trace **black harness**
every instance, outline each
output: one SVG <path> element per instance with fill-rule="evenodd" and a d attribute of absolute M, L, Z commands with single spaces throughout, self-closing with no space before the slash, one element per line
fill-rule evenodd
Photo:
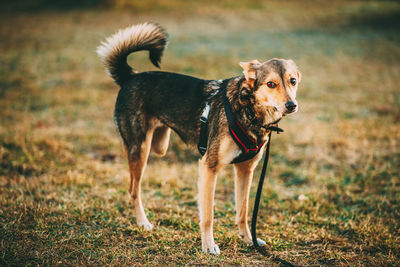
<path fill-rule="evenodd" d="M 198 145 L 198 149 L 201 155 L 205 154 L 207 148 L 208 136 L 208 119 L 210 108 L 210 102 L 218 93 L 222 92 L 223 103 L 226 116 L 228 121 L 230 134 L 234 140 L 241 150 L 241 154 L 230 163 L 237 163 L 245 161 L 251 159 L 258 154 L 264 144 L 264 141 L 258 142 L 248 135 L 239 121 L 235 117 L 232 111 L 231 106 L 228 99 L 226 95 L 226 89 L 229 79 L 223 81 L 219 88 L 211 95 L 207 101 L 200 118 L 201 123 L 200 132 L 200 137 Z"/>

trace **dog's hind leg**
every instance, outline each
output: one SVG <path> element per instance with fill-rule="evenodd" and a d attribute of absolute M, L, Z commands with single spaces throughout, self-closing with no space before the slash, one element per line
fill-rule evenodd
<path fill-rule="evenodd" d="M 116 118 L 118 127 L 125 144 L 127 150 L 130 174 L 130 186 L 129 190 L 135 211 L 137 224 L 144 227 L 145 230 L 149 230 L 153 228 L 153 226 L 148 220 L 145 214 L 141 198 L 141 181 L 147 162 L 151 146 L 153 133 L 155 128 L 153 121 L 144 119 L 144 115 L 140 113 L 134 117 Z"/>
<path fill-rule="evenodd" d="M 238 226 L 239 230 L 239 235 L 242 240 L 246 243 L 251 244 L 252 240 L 247 220 L 249 196 L 251 184 L 255 168 L 257 164 L 261 157 L 262 153 L 259 153 L 256 157 L 251 160 L 239 163 L 234 164 L 235 176 L 235 194 L 236 216 L 236 222 Z M 257 241 L 260 246 L 267 244 L 263 240 L 258 238 Z"/>
<path fill-rule="evenodd" d="M 156 155 L 163 156 L 167 153 L 168 146 L 171 130 L 169 127 L 165 126 L 160 126 L 155 129 L 154 132 L 151 145 L 151 151 L 155 153 Z"/>
<path fill-rule="evenodd" d="M 138 148 L 140 151 L 138 156 L 134 155 L 137 153 L 132 153 L 128 152 L 128 156 L 130 173 L 131 178 L 130 185 L 130 190 L 129 190 L 135 211 L 137 224 L 144 227 L 145 230 L 150 230 L 154 227 L 148 220 L 145 214 L 143 206 L 141 199 L 141 180 L 143 176 L 144 170 L 147 164 L 147 160 L 149 155 L 152 135 L 152 132 L 148 132 L 145 139 Z"/>

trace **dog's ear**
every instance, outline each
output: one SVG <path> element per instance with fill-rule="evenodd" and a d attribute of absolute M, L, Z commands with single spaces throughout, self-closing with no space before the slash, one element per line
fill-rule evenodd
<path fill-rule="evenodd" d="M 253 60 L 249 62 L 240 62 L 240 66 L 243 68 L 243 72 L 246 80 L 250 87 L 253 87 L 255 82 L 256 78 L 257 71 L 261 65 L 261 63 L 257 60 Z"/>
<path fill-rule="evenodd" d="M 298 71 L 297 74 L 298 78 L 297 76 L 298 83 L 300 83 L 302 78 L 302 75 L 300 71 Z"/>

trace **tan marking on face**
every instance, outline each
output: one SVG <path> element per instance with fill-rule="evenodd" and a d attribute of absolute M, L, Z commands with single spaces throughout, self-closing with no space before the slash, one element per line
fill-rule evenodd
<path fill-rule="evenodd" d="M 266 105 L 276 106 L 280 105 L 284 102 L 285 102 L 286 95 L 285 93 L 285 89 L 282 83 L 283 82 L 281 78 L 278 73 L 274 72 L 272 72 L 268 74 L 266 78 L 258 88 L 255 94 L 256 100 L 257 102 L 262 103 Z M 267 84 L 268 82 L 272 82 L 277 85 L 276 86 L 275 88 L 269 88 Z"/>
<path fill-rule="evenodd" d="M 285 105 L 289 100 L 297 105 L 296 96 L 298 85 L 301 79 L 301 75 L 297 68 L 296 64 L 291 60 L 273 59 L 262 64 L 260 71 L 264 71 L 265 73 L 259 73 L 257 77 L 263 77 L 263 80 L 255 92 L 256 106 L 256 110 L 259 116 L 264 118 L 266 122 L 274 121 L 284 116 L 288 112 Z M 274 89 L 267 86 L 268 82 L 272 82 L 277 85 Z M 296 84 L 292 86 L 291 81 L 292 78 L 296 79 Z"/>
<path fill-rule="evenodd" d="M 298 104 L 296 100 L 296 97 L 298 86 L 301 80 L 301 73 L 299 72 L 297 67 L 295 63 L 291 60 L 287 60 L 286 59 L 285 64 L 286 71 L 283 76 L 284 76 L 286 91 L 288 99 L 288 101 L 292 101 L 297 106 Z M 295 85 L 291 84 L 291 79 L 295 79 Z M 297 107 L 294 112 L 291 113 L 293 113 L 297 112 Z"/>

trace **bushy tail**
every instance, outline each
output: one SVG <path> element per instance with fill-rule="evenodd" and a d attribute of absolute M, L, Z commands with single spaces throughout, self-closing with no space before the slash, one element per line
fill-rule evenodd
<path fill-rule="evenodd" d="M 97 49 L 97 54 L 101 59 L 110 75 L 115 80 L 117 84 L 121 85 L 130 78 L 134 71 L 127 63 L 127 58 L 130 53 L 142 50 L 148 50 L 151 62 L 158 68 L 161 61 L 161 57 L 168 40 L 168 36 L 165 30 L 158 25 L 149 23 L 143 23 L 120 30 L 116 33 L 105 40 Z"/>

